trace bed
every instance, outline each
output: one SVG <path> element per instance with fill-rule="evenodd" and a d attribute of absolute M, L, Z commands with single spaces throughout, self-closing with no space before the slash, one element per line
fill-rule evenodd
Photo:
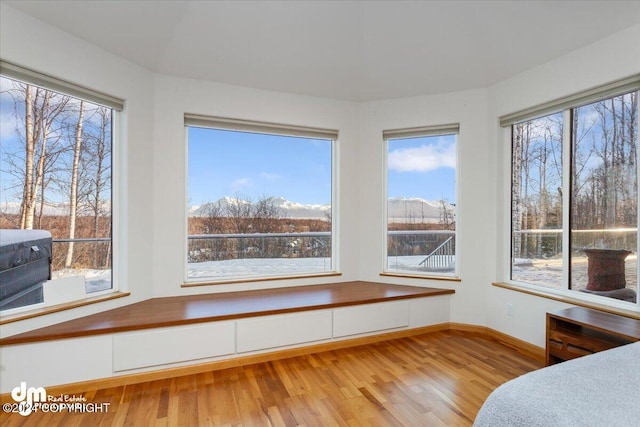
<path fill-rule="evenodd" d="M 474 422 L 474 427 L 528 426 L 526 427 L 547 426 L 561 427 L 566 426 L 640 426 L 640 405 L 638 399 L 640 388 L 640 342 L 638 342 L 553 365 L 521 376 L 502 385 L 493 391 L 482 406 Z"/>
<path fill-rule="evenodd" d="M 43 295 L 42 284 L 51 277 L 52 236 L 47 230 L 22 230 L 0 229 L 0 309 L 4 310 L 43 302 Z"/>

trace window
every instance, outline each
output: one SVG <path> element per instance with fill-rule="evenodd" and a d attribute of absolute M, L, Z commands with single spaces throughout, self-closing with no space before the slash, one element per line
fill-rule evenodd
<path fill-rule="evenodd" d="M 637 303 L 638 265 L 638 93 L 640 78 L 632 79 L 540 108 L 541 114 L 534 111 L 503 120 L 511 129 L 511 280 L 563 292 L 609 298 L 626 303 Z"/>
<path fill-rule="evenodd" d="M 335 273 L 333 203 L 333 163 L 334 143 L 337 139 L 337 131 L 187 115 L 185 121 L 188 145 L 188 229 L 186 282 L 199 283 Z"/>
<path fill-rule="evenodd" d="M 112 230 L 112 188 L 113 128 L 115 111 L 122 109 L 122 102 L 101 94 L 3 62 L 0 79 L 1 130 L 0 135 L 0 242 L 2 249 L 0 268 L 2 286 L 0 306 L 2 310 L 17 309 L 39 303 L 49 305 L 80 298 L 86 295 L 112 290 L 112 261 L 113 257 Z"/>
<path fill-rule="evenodd" d="M 386 187 L 386 232 L 387 240 L 384 272 L 431 276 L 456 276 L 456 177 L 458 124 L 433 127 L 384 131 L 383 136 L 386 143 L 387 174 Z"/>

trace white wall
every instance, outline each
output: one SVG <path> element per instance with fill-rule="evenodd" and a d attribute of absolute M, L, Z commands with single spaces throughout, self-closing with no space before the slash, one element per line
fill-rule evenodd
<path fill-rule="evenodd" d="M 498 125 L 498 117 L 565 96 L 573 94 L 635 74 L 640 73 L 640 24 L 604 39 L 489 88 L 490 101 L 488 142 L 498 147 L 494 163 L 500 167 L 495 181 L 497 201 L 493 206 L 496 226 L 495 242 L 509 242 L 509 231 L 503 226 L 509 222 L 509 197 L 504 185 L 510 185 L 507 168 L 508 160 L 503 156 L 508 155 L 508 148 Z M 540 346 L 544 346 L 545 312 L 568 307 L 565 304 L 492 286 L 488 283 L 483 283 L 486 298 L 487 326 Z M 505 261 L 509 257 L 508 246 L 499 243 L 496 251 L 494 276 L 498 282 L 505 279 Z M 514 304 L 514 317 L 507 317 L 506 311 L 506 303 Z"/>

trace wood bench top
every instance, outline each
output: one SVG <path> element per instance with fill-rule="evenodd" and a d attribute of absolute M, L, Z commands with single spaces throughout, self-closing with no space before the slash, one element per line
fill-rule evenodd
<path fill-rule="evenodd" d="M 454 294 L 455 290 L 398 285 L 361 281 L 328 284 L 221 293 L 154 298 L 136 303 L 0 339 L 0 346 L 87 336 L 146 329 L 234 319 L 339 307 L 449 294 Z"/>

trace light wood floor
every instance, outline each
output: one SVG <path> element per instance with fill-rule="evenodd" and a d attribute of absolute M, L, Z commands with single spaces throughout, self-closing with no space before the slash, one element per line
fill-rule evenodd
<path fill-rule="evenodd" d="M 84 393 L 87 402 L 110 403 L 109 412 L 88 414 L 33 413 L 27 417 L 2 413 L 1 426 L 319 426 L 469 426 L 489 393 L 499 385 L 512 378 L 541 367 L 541 363 L 483 336 L 457 331 L 445 331 L 246 366 Z"/>

